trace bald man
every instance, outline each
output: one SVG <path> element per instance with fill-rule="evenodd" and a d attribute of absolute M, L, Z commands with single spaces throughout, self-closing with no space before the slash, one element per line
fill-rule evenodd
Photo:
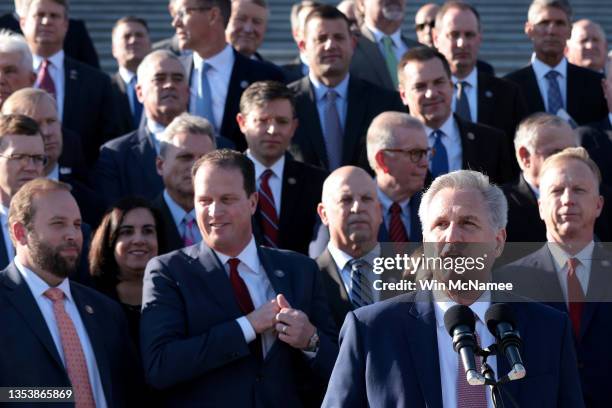
<path fill-rule="evenodd" d="M 570 63 L 602 73 L 604 72 L 607 50 L 608 46 L 605 33 L 601 25 L 588 19 L 582 19 L 575 22 L 572 27 L 571 38 L 567 41 L 566 52 L 567 59 Z"/>
<path fill-rule="evenodd" d="M 438 5 L 434 3 L 427 3 L 419 8 L 415 16 L 415 29 L 417 36 L 418 42 L 428 46 L 433 47 L 433 42 L 432 33 L 435 23 L 436 15 L 439 9 Z"/>

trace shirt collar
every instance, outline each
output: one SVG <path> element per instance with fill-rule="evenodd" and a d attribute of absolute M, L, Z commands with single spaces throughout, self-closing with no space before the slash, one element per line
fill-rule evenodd
<path fill-rule="evenodd" d="M 256 274 L 260 272 L 259 264 L 259 260 L 256 246 L 255 241 L 252 236 L 251 239 L 247 245 L 238 256 L 234 257 L 240 260 L 240 262 L 245 264 L 248 268 Z M 225 265 L 231 257 L 220 252 L 214 251 L 217 255 L 222 264 Z"/>
<path fill-rule="evenodd" d="M 612 113 L 611 111 L 608 115 L 608 119 L 610 124 L 612 125 Z"/>
<path fill-rule="evenodd" d="M 477 76 L 478 72 L 477 71 L 477 67 L 475 66 L 469 75 L 468 75 L 463 79 L 461 79 L 461 80 L 454 76 L 452 76 L 452 80 L 453 84 L 455 84 L 460 81 L 465 82 L 471 87 L 474 88 L 477 83 Z"/>
<path fill-rule="evenodd" d="M 438 327 L 444 327 L 444 315 L 451 307 L 458 304 L 454 301 L 449 299 L 438 292 L 433 292 L 434 300 L 434 306 L 436 317 L 436 323 Z M 491 295 L 490 291 L 484 291 L 481 295 L 474 303 L 469 306 L 473 313 L 477 316 L 481 323 L 486 324 L 485 314 L 491 303 Z"/>
<path fill-rule="evenodd" d="M 303 64 L 308 67 L 309 65 L 308 61 L 305 54 L 301 53 L 299 55 L 299 59 L 301 62 Z"/>
<path fill-rule="evenodd" d="M 539 200 L 540 194 L 539 188 L 538 188 L 529 181 L 523 174 L 523 178 L 527 184 L 528 186 Z"/>
<path fill-rule="evenodd" d="M 447 119 L 439 129 L 451 140 L 458 138 L 458 132 L 455 131 L 455 123 L 452 112 Z M 431 137 L 431 133 L 437 129 L 430 128 L 425 125 L 426 133 L 427 131 L 428 138 Z"/>
<path fill-rule="evenodd" d="M 59 169 L 59 165 L 57 162 L 55 165 L 46 177 L 48 179 L 56 181 L 59 181 L 59 176 L 60 174 Z"/>
<path fill-rule="evenodd" d="M 122 79 L 126 84 L 130 84 L 132 80 L 136 75 L 137 74 L 131 71 L 130 71 L 124 67 L 120 66 L 118 70 L 119 74 Z"/>
<path fill-rule="evenodd" d="M 564 268 L 567 262 L 570 257 L 560 246 L 553 242 L 549 242 L 548 247 L 553 258 L 555 264 L 558 271 Z M 571 258 L 577 258 L 584 267 L 590 270 L 591 261 L 594 248 L 594 241 L 592 241 L 573 257 Z"/>
<path fill-rule="evenodd" d="M 334 261 L 338 267 L 340 271 L 344 269 L 349 261 L 355 258 L 350 255 L 339 249 L 330 241 L 327 246 L 327 250 L 328 249 Z M 363 256 L 359 258 L 366 261 L 371 267 L 374 263 L 374 259 L 380 255 L 381 251 L 380 244 L 377 243 L 375 247 L 369 252 Z"/>
<path fill-rule="evenodd" d="M 164 132 L 165 128 L 164 126 L 160 124 L 149 118 L 148 117 L 146 121 L 147 129 L 156 137 L 160 134 Z"/>
<path fill-rule="evenodd" d="M 313 85 L 316 99 L 318 101 L 322 100 L 329 89 L 335 90 L 338 94 L 338 98 L 342 99 L 347 100 L 348 86 L 350 76 L 351 75 L 347 73 L 345 77 L 337 86 L 333 88 L 329 88 L 318 81 L 311 70 L 309 73 L 309 79 Z"/>
<path fill-rule="evenodd" d="M 56 68 L 60 71 L 63 71 L 64 65 L 64 51 L 60 49 L 60 51 L 45 59 L 51 62 L 51 65 Z M 45 58 L 37 55 L 33 54 L 33 64 L 35 71 L 37 71 Z"/>
<path fill-rule="evenodd" d="M 193 53 L 194 62 L 194 66 L 201 70 L 204 63 L 209 64 L 215 71 L 221 72 L 230 70 L 234 63 L 235 58 L 232 47 L 227 43 L 223 50 L 215 55 L 207 59 L 204 59 L 196 52 Z"/>
<path fill-rule="evenodd" d="M 8 215 L 9 209 L 3 205 L 0 205 L 0 215 L 7 217 L 8 217 Z"/>
<path fill-rule="evenodd" d="M 195 221 L 195 209 L 193 209 L 188 213 L 179 205 L 175 202 L 169 194 L 165 188 L 163 192 L 163 197 L 169 209 L 175 224 L 176 225 L 181 225 L 186 215 L 186 214 L 190 214 Z"/>
<path fill-rule="evenodd" d="M 246 151 L 246 155 L 254 164 L 256 181 L 261 177 L 261 175 L 265 170 L 270 169 L 274 175 L 280 179 L 282 179 L 284 169 L 285 159 L 285 155 L 282 155 L 271 167 L 267 167 L 262 164 L 255 158 L 254 158 L 249 150 Z"/>
<path fill-rule="evenodd" d="M 561 62 L 554 67 L 551 67 L 541 61 L 533 54 L 532 57 L 532 66 L 536 76 L 537 80 L 544 80 L 545 78 L 544 76 L 551 70 L 555 70 L 560 74 L 561 78 L 567 78 L 567 60 L 564 58 L 562 58 Z"/>
<path fill-rule="evenodd" d="M 373 26 L 371 26 L 366 23 L 366 28 L 371 31 L 374 37 L 377 44 L 381 42 L 383 38 L 387 36 L 387 34 L 384 33 L 377 28 Z M 401 33 L 401 26 L 393 33 L 388 36 L 393 40 L 393 44 L 396 48 L 399 47 L 402 42 Z"/>
<path fill-rule="evenodd" d="M 384 211 L 384 215 L 388 213 L 391 206 L 394 202 L 377 186 L 377 194 Z M 405 199 L 405 200 L 398 202 L 402 211 L 402 213 L 407 214 L 407 207 L 410 201 L 410 198 Z"/>
<path fill-rule="evenodd" d="M 45 291 L 52 287 L 49 285 L 34 272 L 24 266 L 15 258 L 14 262 L 18 270 L 26 282 L 32 293 L 35 298 L 43 296 Z M 69 280 L 66 278 L 56 287 L 62 290 L 68 300 L 74 302 L 70 289 Z"/>

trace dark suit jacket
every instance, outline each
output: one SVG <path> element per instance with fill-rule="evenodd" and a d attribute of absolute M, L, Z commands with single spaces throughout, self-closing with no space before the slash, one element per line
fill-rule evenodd
<path fill-rule="evenodd" d="M 69 129 L 62 127 L 62 138 L 63 142 L 61 155 L 58 159 L 58 163 L 60 167 L 60 173 L 70 174 L 73 177 L 84 182 L 89 182 L 89 172 L 87 164 L 85 160 L 82 146 L 81 137 L 77 134 Z"/>
<path fill-rule="evenodd" d="M 149 132 L 144 124 L 139 129 L 104 144 L 100 150 L 100 155 L 94 171 L 94 186 L 105 198 L 107 205 L 111 205 L 121 198 L 128 195 L 138 195 L 150 200 L 154 199 L 164 188 L 162 179 L 157 172 L 155 162 L 157 154 Z"/>
<path fill-rule="evenodd" d="M 607 116 L 598 122 L 594 122 L 576 129 L 578 135 L 580 140 L 580 145 L 587 149 L 589 156 L 597 163 L 602 175 L 602 182 L 608 186 L 612 186 L 612 163 L 610 159 L 612 156 L 612 126 Z"/>
<path fill-rule="evenodd" d="M 63 119 L 64 126 L 80 135 L 87 163 L 93 164 L 98 156 L 99 147 L 106 141 L 118 136 L 119 132 L 116 109 L 109 77 L 105 74 L 66 56 L 64 61 L 65 81 L 65 89 Z"/>
<path fill-rule="evenodd" d="M 291 63 L 280 66 L 285 76 L 287 83 L 295 82 L 305 76 L 303 72 L 303 67 L 304 65 L 298 55 Z"/>
<path fill-rule="evenodd" d="M 15 387 L 71 387 L 69 378 L 42 314 L 27 284 L 13 262 L 7 268 L 0 272 L 0 325 L 8 329 L 0 331 L 0 385 Z M 70 281 L 71 292 L 88 335 L 95 355 L 105 397 L 109 407 L 129 407 L 138 405 L 142 388 L 142 373 L 134 347 L 129 338 L 127 323 L 119 305 L 94 290 Z M 29 406 L 48 406 L 43 403 L 35 405 L 29 402 Z M 56 406 L 75 406 L 71 404 L 56 404 Z M 10 406 L 22 406 L 18 403 Z"/>
<path fill-rule="evenodd" d="M 129 101 L 128 90 L 125 83 L 117 71 L 111 78 L 111 85 L 113 89 L 113 94 L 117 108 L 118 115 L 117 122 L 120 129 L 120 134 L 125 134 L 136 129 L 134 125 L 133 116 Z"/>
<path fill-rule="evenodd" d="M 361 78 L 387 90 L 397 91 L 390 76 L 384 57 L 380 51 L 373 34 L 363 25 L 361 29 L 362 34 L 359 38 L 352 58 L 350 71 L 352 75 Z M 410 48 L 423 45 L 402 35 L 402 41 Z"/>
<path fill-rule="evenodd" d="M 202 243 L 152 259 L 146 267 L 143 291 L 143 311 L 141 321 L 141 346 L 146 378 L 151 385 L 163 390 L 168 406 L 295 407 L 303 406 L 301 391 L 306 386 L 327 381 L 337 354 L 336 336 L 337 332 L 332 322 L 314 261 L 300 254 L 261 247 L 258 248 L 259 259 L 275 292 L 284 294 L 291 305 L 307 314 L 310 320 L 318 329 L 321 341 L 319 351 L 313 358 L 277 339 L 261 363 L 251 352 L 236 319 L 243 315 L 238 306 L 227 274 L 216 255 L 209 247 Z"/>
<path fill-rule="evenodd" d="M 64 42 L 64 51 L 68 56 L 88 65 L 95 68 L 99 69 L 100 67 L 98 56 L 96 50 L 83 20 L 74 19 L 70 18 L 68 28 Z M 13 13 L 8 13 L 0 17 L 0 29 L 7 29 L 22 35 L 22 33 L 19 22 Z"/>
<path fill-rule="evenodd" d="M 348 100 L 342 150 L 343 148 L 342 165 L 356 165 L 370 171 L 367 161 L 366 146 L 365 142 L 367 130 L 372 120 L 379 114 L 386 111 L 406 112 L 406 108 L 402 104 L 398 93 L 386 90 L 360 79 L 351 76 L 348 85 Z M 295 133 L 290 150 L 296 160 L 327 169 L 329 166 L 321 124 L 317 109 L 314 90 L 308 76 L 288 86 L 295 92 L 296 100 L 296 109 L 299 125 Z"/>
<path fill-rule="evenodd" d="M 166 236 L 166 252 L 170 252 L 184 247 L 184 242 L 175 223 L 169 208 L 164 199 L 163 191 L 150 203 L 153 207 L 158 209 L 160 213 L 163 225 L 163 230 Z"/>
<path fill-rule="evenodd" d="M 608 111 L 601 86 L 602 75 L 591 70 L 567 63 L 567 103 L 566 110 L 578 125 L 581 125 L 598 120 L 607 114 Z M 544 98 L 547 96 L 541 96 L 534 71 L 531 65 L 508 74 L 505 78 L 518 84 L 522 90 L 527 102 L 528 114 L 539 112 L 545 112 L 545 107 Z"/>
<path fill-rule="evenodd" d="M 495 76 L 495 71 L 493 66 L 487 62 L 483 60 L 478 59 L 476 63 L 476 66 L 479 72 L 492 76 Z"/>
<path fill-rule="evenodd" d="M 180 56 L 181 52 L 178 41 L 178 37 L 174 34 L 173 36 L 156 42 L 152 45 L 152 49 L 155 50 L 163 49 L 168 50 L 174 53 L 175 55 Z"/>
<path fill-rule="evenodd" d="M 281 207 L 279 221 L 279 248 L 291 250 L 307 255 L 309 243 L 313 238 L 318 219 L 317 206 L 321 200 L 322 187 L 328 173 L 322 169 L 296 161 L 287 153 L 282 180 Z M 258 209 L 254 218 L 255 222 L 254 234 L 258 242 L 263 244 L 263 234 L 260 228 L 261 215 Z"/>
<path fill-rule="evenodd" d="M 442 408 L 442 398 L 435 313 L 430 292 L 417 291 L 398 296 L 392 299 L 361 308 L 348 313 L 340 334 L 340 351 L 322 407 L 417 407 Z M 560 312 L 539 304 L 514 302 L 509 304 L 514 309 L 518 323 L 518 329 L 523 340 L 522 356 L 527 372 L 526 378 L 506 384 L 504 388 L 516 401 L 521 408 L 560 407 L 575 408 L 584 406 L 580 393 L 580 383 L 575 363 L 576 357 L 571 338 L 569 319 Z M 497 357 L 498 372 L 507 373 L 509 369 L 506 359 Z M 512 406 L 508 399 L 504 396 L 504 406 Z"/>
<path fill-rule="evenodd" d="M 244 136 L 240 131 L 236 120 L 236 116 L 239 111 L 239 104 L 242 93 L 248 86 L 254 82 L 268 80 L 272 80 L 281 82 L 285 82 L 285 78 L 280 68 L 268 63 L 259 62 L 248 58 L 234 50 L 235 61 L 232 69 L 222 122 L 219 129 L 220 134 L 234 143 L 237 150 L 242 151 L 246 150 L 247 146 Z M 188 55 L 181 58 L 186 70 L 189 74 L 189 83 L 191 83 L 191 75 L 193 71 L 193 55 Z"/>
<path fill-rule="evenodd" d="M 612 255 L 597 243 L 593 252 L 590 277 L 581 319 L 579 338 L 574 337 L 578 364 L 585 404 L 589 407 L 612 407 L 612 394 L 608 391 L 610 376 L 609 369 L 612 365 L 612 351 L 608 345 L 612 334 L 612 280 L 609 275 Z M 537 251 L 511 264 L 506 268 L 496 271 L 495 279 L 500 282 L 514 282 L 515 292 L 541 301 L 567 314 L 567 308 L 556 271 L 553 258 L 546 244 Z"/>

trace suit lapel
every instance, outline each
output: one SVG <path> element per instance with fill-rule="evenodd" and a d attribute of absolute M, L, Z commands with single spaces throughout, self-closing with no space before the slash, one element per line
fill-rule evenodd
<path fill-rule="evenodd" d="M 418 242 L 422 241 L 422 232 L 420 220 L 418 215 L 418 211 L 421 201 L 422 196 L 422 192 L 419 192 L 412 197 L 410 201 L 410 236 L 409 238 L 411 242 Z"/>
<path fill-rule="evenodd" d="M 538 251 L 534 253 L 532 267 L 539 269 L 542 273 L 536 274 L 537 280 L 533 283 L 538 286 L 539 290 L 540 291 L 535 293 L 544 293 L 544 299 L 561 299 L 561 302 L 547 302 L 548 305 L 566 313 L 568 312 L 566 304 L 562 299 L 564 299 L 563 293 L 556 272 L 556 270 L 552 256 L 547 244 L 544 244 Z"/>
<path fill-rule="evenodd" d="M 567 65 L 566 92 L 566 102 L 567 100 L 566 109 L 567 112 L 581 112 L 581 104 L 583 104 L 583 95 L 581 95 L 583 88 L 583 84 L 579 83 L 578 79 L 578 75 L 576 75 L 576 71 L 577 67 L 572 64 L 568 62 Z M 575 120 L 577 118 L 572 118 Z"/>
<path fill-rule="evenodd" d="M 299 109 L 306 121 L 299 124 L 303 129 L 304 140 L 302 142 L 309 145 L 311 151 L 313 151 L 325 168 L 329 168 L 329 163 L 325 146 L 322 127 L 317 108 L 317 103 L 315 93 L 307 76 L 300 80 L 299 87 L 304 99 Z"/>
<path fill-rule="evenodd" d="M 80 111 L 80 107 L 76 104 L 82 99 L 78 96 L 80 92 L 79 81 L 79 72 L 68 57 L 65 57 L 64 62 L 64 85 L 65 83 L 64 98 L 63 122 L 66 122 L 67 114 L 76 114 Z M 89 135 L 80 135 L 84 137 Z"/>
<path fill-rule="evenodd" d="M 362 40 L 358 42 L 358 45 L 362 50 L 366 60 L 369 65 L 368 69 L 373 70 L 379 78 L 385 88 L 393 89 L 394 87 L 393 83 L 386 65 L 384 56 L 381 53 L 376 42 L 374 35 L 363 25 L 361 31 L 363 36 L 367 41 Z"/>
<path fill-rule="evenodd" d="M 9 256 L 7 252 L 4 238 L 4 234 L 0 232 L 0 268 L 5 268 L 10 263 Z"/>
<path fill-rule="evenodd" d="M 519 177 L 519 182 L 517 186 L 517 188 L 521 195 L 526 198 L 529 202 L 531 204 L 537 207 L 538 205 L 537 199 L 534 193 L 526 181 L 522 173 Z"/>
<path fill-rule="evenodd" d="M 584 336 L 585 332 L 594 316 L 595 312 L 599 307 L 599 302 L 604 302 L 612 298 L 612 284 L 609 277 L 611 264 L 610 261 L 610 255 L 596 243 L 593 253 L 589 282 L 583 312 L 581 317 L 580 332 L 580 337 Z"/>
<path fill-rule="evenodd" d="M 461 141 L 462 149 L 462 168 L 466 169 L 470 168 L 470 163 L 478 160 L 478 156 L 477 145 L 478 141 L 475 134 L 467 129 L 466 128 L 467 123 L 455 114 L 453 114 L 453 117 L 456 122 L 458 128 Z"/>
<path fill-rule="evenodd" d="M 159 184 L 157 179 L 159 178 L 155 166 L 155 159 L 157 154 L 153 145 L 153 141 L 151 139 L 153 136 L 149 134 L 150 133 L 143 122 L 137 131 L 138 137 L 138 142 L 132 146 L 133 162 L 135 163 L 139 163 L 142 170 L 142 174 L 146 179 L 142 181 L 149 186 L 155 186 Z"/>
<path fill-rule="evenodd" d="M 231 129 L 236 120 L 232 107 L 238 106 L 242 92 L 249 86 L 249 82 L 244 79 L 248 77 L 241 55 L 234 50 L 233 51 L 235 59 L 231 75 L 224 107 L 224 111 L 223 115 L 222 124 L 218 124 L 219 131 L 223 137 L 231 138 L 232 134 L 228 134 L 228 130 Z"/>
<path fill-rule="evenodd" d="M 478 92 L 477 99 L 477 121 L 482 122 L 486 119 L 494 117 L 495 113 L 494 111 L 495 105 L 491 102 L 494 95 L 493 91 L 489 87 L 490 81 L 487 75 L 478 72 L 477 79 Z"/>
<path fill-rule="evenodd" d="M 525 75 L 526 82 L 522 89 L 525 95 L 526 101 L 531 101 L 532 105 L 530 111 L 546 111 L 544 101 L 544 97 L 545 96 L 541 95 L 533 67 L 530 65 L 526 71 Z"/>
<path fill-rule="evenodd" d="M 187 249 L 188 253 L 192 258 L 191 263 L 199 269 L 198 274 L 201 278 L 201 282 L 210 290 L 208 291 L 219 306 L 228 310 L 228 315 L 235 316 L 240 316 L 242 315 L 235 297 L 233 289 L 224 267 L 211 249 L 202 242 L 198 245 Z"/>
<path fill-rule="evenodd" d="M 349 296 L 337 266 L 328 249 L 326 249 L 321 256 L 321 264 L 326 265 L 325 269 L 329 277 L 337 287 L 337 292 L 339 297 L 334 296 L 330 301 L 337 303 L 336 309 L 345 310 L 347 313 L 353 309 Z"/>
<path fill-rule="evenodd" d="M 180 248 L 184 246 L 183 240 L 180 236 L 178 229 L 175 223 L 171 212 L 164 198 L 163 193 L 158 196 L 156 204 L 161 211 L 161 214 L 166 224 L 169 228 L 166 229 L 165 234 L 168 240 L 167 244 L 173 248 Z"/>
<path fill-rule="evenodd" d="M 291 233 L 291 225 L 296 208 L 300 203 L 299 199 L 302 186 L 301 185 L 302 180 L 300 178 L 291 156 L 288 152 L 285 156 L 285 161 L 282 180 L 281 205 L 279 219 L 279 240 L 281 243 L 285 241 L 285 233 Z"/>
<path fill-rule="evenodd" d="M 117 86 L 122 93 L 127 96 L 127 90 L 125 82 L 124 83 L 123 79 L 119 73 L 120 72 L 116 72 L 113 77 L 114 77 L 114 80 L 117 85 Z"/>
<path fill-rule="evenodd" d="M 348 87 L 347 98 L 347 113 L 345 122 L 345 126 L 342 143 L 342 164 L 349 164 L 355 162 L 359 155 L 353 154 L 360 139 L 366 137 L 360 133 L 361 125 L 366 113 L 366 102 L 367 95 L 364 95 L 364 90 L 359 81 L 350 76 Z"/>

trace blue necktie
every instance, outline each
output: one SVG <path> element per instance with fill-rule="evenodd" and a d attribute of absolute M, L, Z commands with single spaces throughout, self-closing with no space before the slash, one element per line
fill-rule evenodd
<path fill-rule="evenodd" d="M 434 152 L 431 161 L 431 172 L 434 179 L 440 175 L 448 173 L 449 169 L 448 156 L 446 148 L 442 142 L 442 136 L 444 136 L 443 132 L 439 130 L 434 130 L 431 134 L 435 138 L 434 142 L 433 147 Z"/>
<path fill-rule="evenodd" d="M 463 119 L 467 121 L 472 122 L 471 112 L 468 99 L 465 90 L 465 89 L 471 85 L 466 81 L 458 81 L 455 85 L 457 90 L 456 94 L 456 98 L 455 113 Z"/>
<path fill-rule="evenodd" d="M 332 171 L 341 166 L 342 160 L 342 138 L 343 132 L 340 121 L 338 110 L 336 104 L 336 100 L 338 96 L 337 91 L 329 89 L 325 95 L 324 124 L 324 134 L 326 139 L 325 141 L 329 165 L 328 169 Z"/>
<path fill-rule="evenodd" d="M 138 99 L 136 93 L 137 76 L 133 76 L 129 84 L 130 91 L 132 95 L 133 107 L 132 105 L 133 124 L 135 128 L 139 127 L 141 120 L 142 113 L 143 107 L 142 103 Z"/>
<path fill-rule="evenodd" d="M 547 112 L 551 114 L 556 115 L 559 110 L 564 108 L 563 102 L 560 89 L 557 78 L 560 74 L 554 70 L 550 70 L 545 76 L 548 82 L 548 90 L 547 95 L 548 107 Z"/>
<path fill-rule="evenodd" d="M 196 114 L 202 117 L 207 119 L 213 126 L 216 129 L 212 105 L 212 98 L 210 84 L 208 78 L 208 73 L 212 67 L 208 64 L 204 63 L 202 68 L 201 77 L 201 82 L 200 96 L 196 100 Z"/>
<path fill-rule="evenodd" d="M 347 263 L 350 268 L 351 280 L 351 284 L 349 296 L 351 301 L 356 308 L 371 304 L 373 300 L 371 292 L 371 285 L 368 279 L 365 275 L 367 268 L 367 263 L 360 259 L 352 259 Z"/>

